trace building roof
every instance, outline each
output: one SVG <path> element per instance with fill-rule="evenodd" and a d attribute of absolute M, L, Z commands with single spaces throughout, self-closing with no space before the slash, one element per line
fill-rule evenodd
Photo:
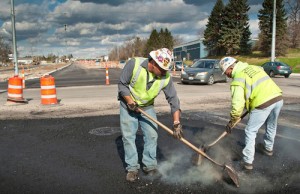
<path fill-rule="evenodd" d="M 188 42 L 178 45 L 174 46 L 174 50 L 176 48 L 178 48 L 190 45 L 198 43 L 201 43 L 204 39 L 205 38 L 201 38 L 193 41 Z"/>

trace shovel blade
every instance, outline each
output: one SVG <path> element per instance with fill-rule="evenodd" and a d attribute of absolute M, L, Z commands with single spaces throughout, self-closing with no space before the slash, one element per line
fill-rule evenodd
<path fill-rule="evenodd" d="M 233 168 L 233 167 L 226 165 L 225 164 L 225 169 L 231 179 L 238 188 L 239 186 L 239 180 L 238 176 L 236 172 Z"/>

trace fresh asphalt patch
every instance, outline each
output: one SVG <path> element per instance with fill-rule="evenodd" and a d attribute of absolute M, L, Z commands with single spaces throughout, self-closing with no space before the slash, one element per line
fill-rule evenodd
<path fill-rule="evenodd" d="M 157 130 L 159 134 L 157 155 L 160 177 L 148 177 L 140 170 L 138 182 L 128 183 L 125 179 L 126 174 L 125 170 L 124 151 L 118 115 L 52 119 L 4 120 L 0 121 L 0 193 L 203 193 L 296 193 L 300 191 L 300 161 L 299 150 L 300 146 L 298 121 L 300 110 L 288 107 L 283 110 L 280 118 L 273 156 L 269 157 L 259 153 L 255 154 L 254 168 L 253 172 L 246 172 L 239 169 L 238 160 L 241 156 L 241 151 L 243 147 L 244 137 L 243 129 L 246 123 L 247 117 L 234 130 L 232 134 L 227 136 L 206 152 L 212 158 L 222 164 L 230 164 L 238 171 L 240 187 L 236 188 L 223 169 L 204 159 L 200 166 L 194 166 L 191 161 L 194 152 L 179 141 L 170 136 L 162 129 Z M 224 110 L 214 111 L 196 112 L 191 111 L 182 113 L 182 121 L 185 138 L 197 146 L 211 142 L 223 132 L 227 116 Z M 141 164 L 144 143 L 142 133 L 139 129 L 136 142 L 139 160 Z M 158 120 L 168 126 L 172 127 L 172 119 L 170 114 L 158 114 Z M 263 137 L 263 128 L 257 136 L 257 142 L 261 142 Z"/>

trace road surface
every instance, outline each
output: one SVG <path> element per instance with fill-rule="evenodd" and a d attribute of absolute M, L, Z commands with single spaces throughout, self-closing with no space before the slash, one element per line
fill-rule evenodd
<path fill-rule="evenodd" d="M 240 188 L 236 188 L 222 169 L 206 160 L 199 166 L 193 166 L 191 162 L 194 152 L 178 141 L 168 135 L 163 129 L 159 128 L 158 153 L 159 170 L 162 174 L 161 178 L 153 180 L 140 172 L 140 179 L 135 183 L 127 183 L 125 179 L 124 154 L 119 123 L 117 92 L 116 84 L 104 85 L 94 85 L 97 81 L 91 78 L 97 72 L 104 74 L 105 70 L 85 70 L 85 75 L 78 66 L 56 73 L 56 79 L 62 81 L 57 89 L 57 95 L 61 101 L 60 105 L 48 106 L 40 104 L 39 88 L 30 88 L 24 90 L 24 97 L 30 99 L 28 104 L 16 106 L 6 105 L 6 92 L 0 94 L 0 101 L 3 105 L 1 109 L 0 122 L 0 193 L 296 193 L 300 191 L 300 157 L 298 151 L 300 147 L 300 95 L 298 91 L 300 86 L 300 77 L 292 77 L 287 79 L 279 77 L 274 79 L 284 91 L 285 104 L 281 112 L 273 157 L 268 157 L 256 152 L 253 173 L 240 172 L 236 162 L 240 157 L 240 152 L 243 146 L 243 129 L 246 123 L 247 117 L 239 124 L 231 135 L 226 137 L 206 153 L 220 163 L 232 164 L 237 171 L 240 179 Z M 212 86 L 200 85 L 183 85 L 179 83 L 179 79 L 175 78 L 175 83 L 182 106 L 182 121 L 185 137 L 197 146 L 210 142 L 222 133 L 229 118 L 230 97 L 229 83 L 217 83 Z M 168 126 L 172 125 L 171 114 L 162 93 L 156 101 L 156 109 L 158 113 L 158 120 Z M 139 131 L 136 141 L 139 153 L 142 153 L 143 139 Z M 110 78 L 117 81 L 120 70 L 114 70 Z M 263 128 L 257 136 L 257 142 L 262 142 Z M 84 86 L 73 86 L 81 79 L 85 82 Z M 73 81 L 64 79 L 77 77 Z M 105 83 L 104 77 L 98 79 Z"/>

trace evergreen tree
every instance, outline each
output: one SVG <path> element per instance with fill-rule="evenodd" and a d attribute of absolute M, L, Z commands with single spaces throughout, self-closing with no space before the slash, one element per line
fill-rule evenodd
<path fill-rule="evenodd" d="M 239 2 L 236 0 L 230 0 L 228 4 L 226 5 L 222 15 L 223 17 L 223 21 L 220 33 L 220 38 L 218 42 L 219 45 L 224 47 L 226 51 L 226 54 L 237 54 L 240 48 L 241 32 L 239 28 L 239 13 L 238 6 Z"/>
<path fill-rule="evenodd" d="M 248 44 L 250 35 L 247 12 L 249 10 L 249 6 L 247 4 L 247 0 L 229 0 L 229 3 L 225 7 L 223 14 L 223 22 L 221 28 L 220 34 L 220 38 L 218 42 L 219 45 L 225 47 L 226 54 L 230 55 L 235 54 L 249 50 L 249 46 Z M 245 48 L 241 48 L 242 45 Z"/>
<path fill-rule="evenodd" d="M 162 46 L 165 45 L 166 39 L 166 35 L 163 29 L 161 27 L 159 34 L 159 45 L 156 45 L 160 48 L 164 47 Z"/>
<path fill-rule="evenodd" d="M 153 29 L 148 40 L 147 39 L 146 47 L 144 51 L 144 55 L 145 57 L 148 56 L 149 53 L 153 50 L 155 50 L 159 48 L 160 46 L 159 35 L 156 29 Z"/>
<path fill-rule="evenodd" d="M 264 0 L 262 7 L 263 7 L 259 12 L 258 16 L 259 20 L 260 36 L 261 40 L 259 41 L 261 42 L 260 49 L 265 56 L 269 56 L 271 53 L 272 36 L 273 16 L 273 0 Z M 283 0 L 276 0 L 276 46 L 275 44 L 276 55 L 284 55 L 286 52 L 288 47 L 287 28 L 287 20 L 286 13 L 284 8 L 284 4 Z"/>
<path fill-rule="evenodd" d="M 173 42 L 174 42 L 173 37 L 170 31 L 169 31 L 166 27 L 164 31 L 162 30 L 161 29 L 160 38 L 161 36 L 160 40 L 163 44 L 162 43 L 161 48 L 167 48 L 171 50 L 172 50 L 174 45 Z"/>
<path fill-rule="evenodd" d="M 241 6 L 241 17 L 240 19 L 243 23 L 242 35 L 240 43 L 240 49 L 239 54 L 243 54 L 246 55 L 251 54 L 252 51 L 251 50 L 252 44 L 251 46 L 250 39 L 251 33 L 249 27 L 249 18 L 247 12 L 248 12 L 250 8 L 248 4 L 247 5 L 247 0 L 243 0 L 240 2 Z"/>
<path fill-rule="evenodd" d="M 204 32 L 204 39 L 203 43 L 206 47 L 209 53 L 209 55 L 220 55 L 223 53 L 224 49 L 222 46 L 218 45 L 218 41 L 220 38 L 220 31 L 222 24 L 222 14 L 224 7 L 223 1 L 221 0 L 217 0 L 217 1 L 208 19 L 208 24 L 207 22 L 206 28 Z"/>
<path fill-rule="evenodd" d="M 164 31 L 162 28 L 158 34 L 156 29 L 155 29 L 152 31 L 150 36 L 146 44 L 145 53 L 144 51 L 144 56 L 146 56 L 151 52 L 149 51 L 155 50 L 161 48 L 167 48 L 171 50 L 173 49 L 174 42 L 173 37 L 170 31 L 166 28 Z"/>

